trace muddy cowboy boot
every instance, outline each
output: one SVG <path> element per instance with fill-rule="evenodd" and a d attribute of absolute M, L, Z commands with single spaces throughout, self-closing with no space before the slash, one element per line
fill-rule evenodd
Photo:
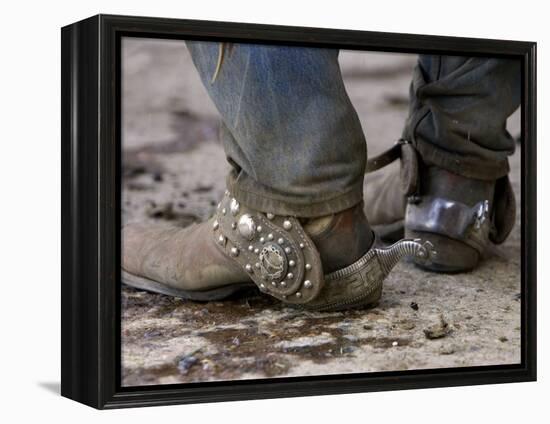
<path fill-rule="evenodd" d="M 402 256 L 409 255 L 427 263 L 434 253 L 429 244 L 413 240 L 402 240 L 389 247 L 378 247 L 364 213 L 362 203 L 339 213 L 319 218 L 302 219 L 260 212 L 247 207 L 226 193 L 214 216 L 206 222 L 188 227 L 162 226 L 131 224 L 123 229 L 123 259 L 122 282 L 132 287 L 193 300 L 205 301 L 222 299 L 243 289 L 255 285 L 263 292 L 287 304 L 313 310 L 338 310 L 375 304 L 381 295 L 383 281 Z"/>
<path fill-rule="evenodd" d="M 425 165 L 413 146 L 405 140 L 400 140 L 392 149 L 369 161 L 367 172 L 374 172 L 400 157 L 401 163 L 400 171 L 383 175 L 374 173 L 372 178 L 366 177 L 369 183 L 366 195 L 367 215 L 373 227 L 384 241 L 389 242 L 403 237 L 420 239 L 430 242 L 438 253 L 428 262 L 414 258 L 414 262 L 421 267 L 435 272 L 463 272 L 475 268 L 487 249 L 489 243 L 501 244 L 507 237 L 515 224 L 515 198 L 508 176 L 493 180 L 483 180 L 464 177 L 434 165 Z"/>

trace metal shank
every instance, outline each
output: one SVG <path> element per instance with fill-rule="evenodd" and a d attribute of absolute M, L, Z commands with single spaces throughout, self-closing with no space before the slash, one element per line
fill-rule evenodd
<path fill-rule="evenodd" d="M 383 281 L 397 263 L 403 258 L 407 256 L 415 257 L 417 261 L 429 262 L 436 254 L 431 243 L 418 240 L 404 239 L 388 247 L 376 247 L 369 250 L 366 254 L 353 264 L 325 276 L 325 284 L 319 296 L 304 306 L 308 309 L 331 311 L 372 304 L 378 300 L 381 294 Z"/>

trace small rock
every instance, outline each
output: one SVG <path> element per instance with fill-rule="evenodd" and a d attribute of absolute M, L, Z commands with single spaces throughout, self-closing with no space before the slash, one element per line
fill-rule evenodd
<path fill-rule="evenodd" d="M 183 357 L 179 362 L 178 365 L 178 370 L 183 374 L 187 374 L 190 368 L 198 362 L 198 359 L 194 356 L 191 355 Z"/>
<path fill-rule="evenodd" d="M 447 323 L 444 318 L 442 314 L 438 323 L 431 326 L 423 330 L 425 336 L 429 339 L 436 339 L 444 337 L 449 334 L 450 330 L 448 323 Z"/>
<path fill-rule="evenodd" d="M 413 310 L 418 311 L 419 307 L 417 303 L 416 302 L 412 302 L 411 301 L 410 306 Z"/>
<path fill-rule="evenodd" d="M 202 193 L 210 191 L 213 189 L 213 185 L 210 185 L 200 184 L 192 190 L 194 191 L 192 192 L 198 193 Z"/>
<path fill-rule="evenodd" d="M 174 219 L 175 215 L 173 209 L 173 204 L 170 202 L 158 206 L 152 202 L 151 207 L 147 211 L 147 215 L 151 218 L 160 218 L 168 220 Z"/>
<path fill-rule="evenodd" d="M 144 338 L 147 339 L 154 338 L 162 335 L 162 332 L 158 330 L 153 330 L 144 333 Z"/>
<path fill-rule="evenodd" d="M 444 345 L 440 347 L 439 353 L 442 355 L 450 355 L 455 353 L 456 351 L 456 346 L 452 345 Z"/>
<path fill-rule="evenodd" d="M 341 349 L 341 353 L 343 354 L 347 354 L 352 353 L 357 349 L 353 346 L 349 345 L 342 348 Z"/>
<path fill-rule="evenodd" d="M 240 346 L 240 341 L 238 337 L 236 337 L 232 340 L 232 344 L 236 346 Z"/>
<path fill-rule="evenodd" d="M 498 340 L 503 343 L 508 341 L 509 339 L 507 337 L 503 336 L 500 336 Z"/>
<path fill-rule="evenodd" d="M 404 330 L 409 331 L 415 328 L 416 326 L 416 324 L 414 322 L 410 321 L 403 321 L 398 324 L 398 327 Z"/>
<path fill-rule="evenodd" d="M 392 344 L 393 348 L 394 347 L 398 346 L 398 342 L 397 341 L 393 341 Z"/>
<path fill-rule="evenodd" d="M 126 188 L 129 190 L 140 191 L 144 191 L 151 190 L 153 187 L 151 185 L 143 183 L 137 182 L 130 182 L 126 184 Z"/>
<path fill-rule="evenodd" d="M 158 182 L 162 182 L 164 179 L 162 173 L 158 172 L 155 172 L 153 175 L 153 181 Z"/>

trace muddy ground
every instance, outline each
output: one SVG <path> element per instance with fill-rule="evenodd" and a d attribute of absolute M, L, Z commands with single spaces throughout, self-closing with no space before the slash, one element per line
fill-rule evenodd
<path fill-rule="evenodd" d="M 516 226 L 511 236 L 502 246 L 495 247 L 476 272 L 456 275 L 442 275 L 422 271 L 407 263 L 400 264 L 386 280 L 382 300 L 374 309 L 333 313 L 310 313 L 296 311 L 254 291 L 241 298 L 221 302 L 197 303 L 122 287 L 122 385 L 138 385 L 362 372 L 519 363 L 520 359 L 520 240 L 518 215 Z M 126 38 L 123 42 L 123 221 L 167 221 L 183 226 L 210 217 L 224 190 L 224 176 L 228 169 L 221 146 L 217 140 L 217 114 L 200 83 L 183 42 Z M 369 154 L 377 154 L 398 138 L 407 110 L 407 87 L 415 57 L 410 55 L 350 53 L 342 51 L 340 59 L 348 92 L 359 114 L 368 140 Z M 519 202 L 519 151 L 511 159 L 513 184 Z M 519 134 L 519 121 L 516 113 L 508 124 L 513 135 Z"/>

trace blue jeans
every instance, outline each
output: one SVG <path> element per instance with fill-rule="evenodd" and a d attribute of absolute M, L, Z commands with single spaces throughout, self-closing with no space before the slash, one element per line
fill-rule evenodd
<path fill-rule="evenodd" d="M 238 200 L 257 210 L 283 215 L 306 217 L 322 216 L 347 209 L 362 201 L 364 174 L 367 156 L 366 141 L 356 112 L 345 90 L 338 62 L 338 50 L 330 49 L 243 44 L 232 44 L 227 47 L 216 80 L 212 81 L 218 63 L 220 43 L 188 41 L 187 45 L 200 76 L 222 119 L 222 139 L 227 158 L 232 167 L 227 183 L 228 188 Z M 508 172 L 506 155 L 513 153 L 514 142 L 505 129 L 505 120 L 520 103 L 519 64 L 508 60 L 426 56 L 420 56 L 411 87 L 411 110 L 404 132 L 427 161 L 473 178 L 496 179 Z M 480 162 L 486 164 L 481 175 L 476 175 Z"/>
<path fill-rule="evenodd" d="M 521 69 L 519 60 L 494 59 L 469 57 L 420 55 L 414 71 L 410 91 L 410 111 L 403 133 L 403 138 L 412 141 L 425 163 L 438 166 L 465 177 L 486 180 L 493 180 L 505 176 L 509 171 L 507 156 L 514 152 L 515 142 L 506 129 L 506 119 L 520 106 L 521 94 Z"/>

